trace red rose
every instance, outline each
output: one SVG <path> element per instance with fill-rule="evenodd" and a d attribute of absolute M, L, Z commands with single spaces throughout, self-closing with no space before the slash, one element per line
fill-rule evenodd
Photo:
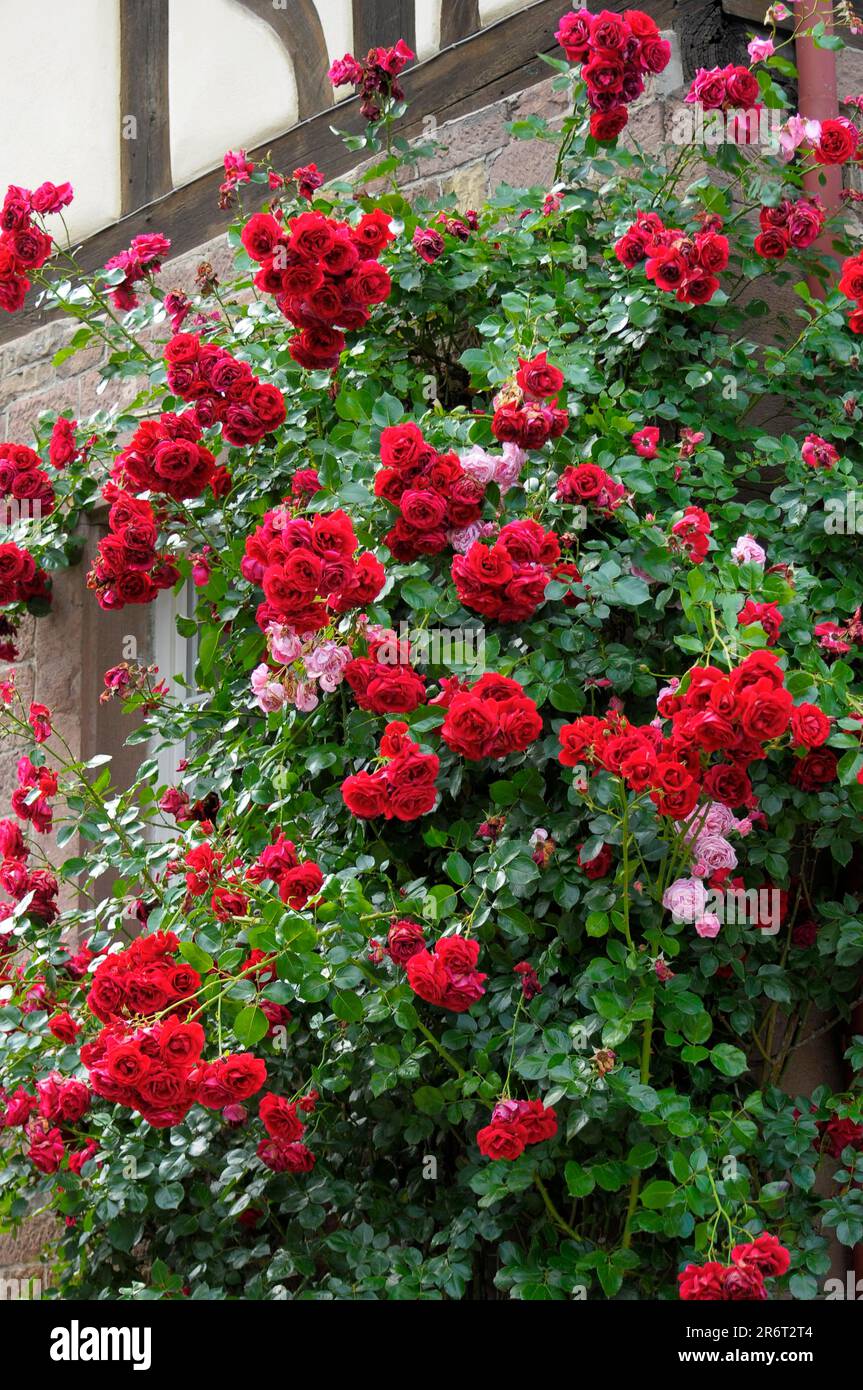
<path fill-rule="evenodd" d="M 817 792 L 822 787 L 836 780 L 837 772 L 837 758 L 835 753 L 828 749 L 816 749 L 808 753 L 800 760 L 795 763 L 789 778 L 791 783 L 806 792 Z"/>
<path fill-rule="evenodd" d="M 749 1267 L 759 1271 L 764 1278 L 780 1277 L 786 1273 L 790 1266 L 790 1255 L 788 1251 L 775 1236 L 767 1232 L 763 1232 L 752 1242 L 735 1246 L 732 1251 L 732 1262 L 741 1268 Z"/>
<path fill-rule="evenodd" d="M 560 26 L 555 36 L 564 50 L 569 61 L 580 64 L 587 55 L 589 49 L 591 16 L 585 9 L 577 13 L 569 12 L 558 21 Z"/>
<path fill-rule="evenodd" d="M 388 934 L 386 951 L 395 964 L 403 965 L 420 951 L 425 949 L 423 930 L 422 925 L 406 919 L 401 919 L 391 924 Z"/>
<path fill-rule="evenodd" d="M 680 1299 L 686 1301 L 724 1301 L 724 1282 L 727 1271 L 726 1267 L 717 1262 L 709 1262 L 701 1266 L 690 1264 L 678 1275 L 679 1291 Z"/>
<path fill-rule="evenodd" d="M 498 720 L 493 708 L 469 693 L 458 696 L 450 706 L 440 732 L 443 740 L 452 750 L 473 761 L 477 761 L 486 756 L 486 750 L 490 748 L 497 730 Z"/>
<path fill-rule="evenodd" d="M 755 239 L 754 248 L 759 256 L 769 259 L 783 259 L 787 254 L 790 248 L 790 239 L 786 230 L 780 227 L 773 227 L 761 232 Z"/>
<path fill-rule="evenodd" d="M 332 369 L 338 366 L 340 355 L 345 345 L 344 333 L 322 324 L 314 327 L 305 328 L 300 334 L 290 340 L 289 348 L 292 358 L 301 366 L 309 370 Z"/>
<path fill-rule="evenodd" d="M 516 379 L 526 397 L 540 399 L 556 395 L 562 388 L 564 379 L 561 370 L 547 363 L 547 353 L 543 351 L 531 359 L 523 359 L 519 357 L 519 369 Z"/>
<path fill-rule="evenodd" d="M 728 104 L 731 108 L 744 110 L 752 108 L 758 100 L 760 89 L 756 75 L 747 68 L 736 64 L 725 72 L 725 87 Z"/>
<path fill-rule="evenodd" d="M 768 1297 L 760 1270 L 748 1265 L 730 1267 L 724 1276 L 722 1298 L 726 1301 L 761 1301 Z"/>
<path fill-rule="evenodd" d="M 52 1015 L 48 1021 L 48 1028 L 52 1035 L 65 1044 L 70 1045 L 74 1043 L 80 1027 L 66 1010 Z"/>
<path fill-rule="evenodd" d="M 389 794 L 389 813 L 398 820 L 409 821 L 416 819 L 432 810 L 438 797 L 434 784 L 420 784 L 395 781 L 390 783 Z"/>
<path fill-rule="evenodd" d="M 243 1100 L 260 1090 L 266 1081 L 267 1071 L 265 1061 L 247 1053 L 240 1053 L 226 1057 L 219 1065 L 221 1070 L 220 1077 L 233 1100 Z"/>
<path fill-rule="evenodd" d="M 432 531 L 439 527 L 445 518 L 447 511 L 447 500 L 436 492 L 424 489 L 415 489 L 409 488 L 402 492 L 399 505 L 405 521 L 408 525 L 420 531 Z"/>
<path fill-rule="evenodd" d="M 813 152 L 816 162 L 826 166 L 845 163 L 856 154 L 859 136 L 856 128 L 853 123 L 845 118 L 822 120 L 818 143 Z"/>
<path fill-rule="evenodd" d="M 358 703 L 362 708 L 376 714 L 409 713 L 425 700 L 425 681 L 410 667 L 402 665 L 387 665 L 375 662 L 372 674 Z M 345 670 L 345 679 L 349 679 L 347 666 Z"/>
<path fill-rule="evenodd" d="M 816 748 L 825 743 L 830 734 L 831 720 L 818 706 L 805 703 L 793 708 L 791 719 L 792 736 L 795 743 L 808 748 Z"/>
<path fill-rule="evenodd" d="M 348 281 L 347 288 L 353 299 L 363 305 L 385 302 L 391 291 L 391 279 L 387 269 L 373 261 L 364 261 L 355 270 Z"/>
<path fill-rule="evenodd" d="M 271 1138 L 260 1142 L 257 1148 L 257 1155 L 265 1165 L 275 1172 L 284 1172 L 288 1171 L 298 1173 L 311 1171 L 314 1167 L 315 1157 L 304 1144 L 298 1142 L 286 1143 L 277 1138 Z"/>
<path fill-rule="evenodd" d="M 525 1149 L 525 1138 L 517 1125 L 494 1122 L 477 1132 L 477 1143 L 481 1153 L 493 1160 L 515 1160 Z"/>
<path fill-rule="evenodd" d="M 743 732 L 761 742 L 769 742 L 781 736 L 787 728 L 791 717 L 793 701 L 789 692 L 783 688 L 778 690 L 769 680 L 758 680 L 755 684 L 747 688 L 742 697 L 740 715 Z"/>
<path fill-rule="evenodd" d="M 288 225 L 291 248 L 305 260 L 318 261 L 332 248 L 335 239 L 333 227 L 329 220 L 318 212 L 306 212 L 293 219 Z"/>
<path fill-rule="evenodd" d="M 241 233 L 241 242 L 252 259 L 259 262 L 271 256 L 283 234 L 283 229 L 273 216 L 269 214 L 258 213 L 252 216 L 245 225 Z"/>
<path fill-rule="evenodd" d="M 360 772 L 345 779 L 341 787 L 343 801 L 351 813 L 362 818 L 370 818 L 383 814 L 386 805 L 387 795 L 386 783 L 381 773 Z"/>
<path fill-rule="evenodd" d="M 733 809 L 747 804 L 752 796 L 752 788 L 749 778 L 743 769 L 733 764 L 718 764 L 709 768 L 705 775 L 704 784 L 705 793 L 713 799 Z"/>
<path fill-rule="evenodd" d="M 403 470 L 416 464 L 427 451 L 427 446 L 419 427 L 411 421 L 400 425 L 389 426 L 383 429 L 380 440 L 380 453 L 382 462 L 386 467 Z"/>
<path fill-rule="evenodd" d="M 303 864 L 287 870 L 282 876 L 279 883 L 280 899 L 293 909 L 298 911 L 304 908 L 310 899 L 318 893 L 323 885 L 323 875 L 318 865 L 312 861 L 308 861 Z"/>
<path fill-rule="evenodd" d="M 352 235 L 356 244 L 370 256 L 375 256 L 391 241 L 395 239 L 395 234 L 390 230 L 391 216 L 382 209 L 376 209 L 363 215 L 356 227 L 352 229 Z"/>
<path fill-rule="evenodd" d="M 285 1143 L 291 1143 L 300 1139 L 304 1131 L 304 1126 L 297 1116 L 296 1105 L 287 1101 L 282 1097 L 268 1092 L 261 1099 L 259 1107 L 260 1118 L 270 1136 L 281 1140 Z"/>
<path fill-rule="evenodd" d="M 624 105 L 615 106 L 604 112 L 592 111 L 590 118 L 590 135 L 599 142 L 607 142 L 615 139 L 628 123 L 628 112 Z"/>

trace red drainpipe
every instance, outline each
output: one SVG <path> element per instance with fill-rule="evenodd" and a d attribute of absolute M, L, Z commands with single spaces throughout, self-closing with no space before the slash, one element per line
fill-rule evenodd
<path fill-rule="evenodd" d="M 831 50 L 816 47 L 811 37 L 801 36 L 795 40 L 798 75 L 798 110 L 803 117 L 824 121 L 839 115 L 835 54 Z M 804 188 L 807 193 L 819 196 L 829 216 L 841 209 L 842 174 L 840 166 L 817 166 L 803 177 Z M 827 34 L 832 33 L 833 0 L 796 0 L 794 7 L 797 28 L 810 28 L 822 20 Z M 857 1244 L 853 1251 L 855 1279 L 863 1278 L 863 1244 Z M 858 1006 L 852 1016 L 852 1033 L 863 1034 L 863 1006 Z M 832 254 L 832 235 L 828 232 L 815 244 L 825 253 Z M 814 297 L 823 298 L 824 292 L 819 280 L 811 278 L 808 283 Z M 827 181 L 821 183 L 822 173 Z"/>
<path fill-rule="evenodd" d="M 816 47 L 812 38 L 800 35 L 795 41 L 798 73 L 798 110 L 803 117 L 820 121 L 836 118 L 839 114 L 835 52 Z M 838 211 L 841 206 L 842 174 L 840 166 L 816 166 L 803 177 L 804 190 L 810 195 L 819 197 L 829 215 Z M 811 29 L 820 21 L 824 23 L 826 34 L 832 33 L 833 0 L 796 0 L 794 7 L 797 29 Z M 832 236 L 828 230 L 816 243 L 816 247 L 826 254 L 832 254 Z M 818 280 L 813 278 L 808 281 L 812 295 L 823 299 L 823 290 Z"/>

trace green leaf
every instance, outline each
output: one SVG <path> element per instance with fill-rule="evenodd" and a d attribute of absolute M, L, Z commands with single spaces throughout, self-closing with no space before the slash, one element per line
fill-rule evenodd
<path fill-rule="evenodd" d="M 263 1010 L 255 1005 L 248 1005 L 240 1010 L 234 1021 L 233 1032 L 238 1041 L 246 1048 L 251 1048 L 265 1036 L 269 1030 L 269 1021 Z"/>
<path fill-rule="evenodd" d="M 208 972 L 214 965 L 213 957 L 193 942 L 185 941 L 180 943 L 179 952 L 192 968 L 201 974 Z"/>
<path fill-rule="evenodd" d="M 172 1210 L 178 1208 L 184 1197 L 184 1186 L 178 1182 L 172 1182 L 159 1187 L 154 1194 L 155 1205 L 164 1210 Z"/>
<path fill-rule="evenodd" d="M 728 1044 L 720 1044 L 710 1049 L 710 1059 L 716 1069 L 726 1076 L 733 1077 L 741 1074 L 748 1069 L 748 1062 L 746 1056 L 740 1049 Z"/>
<path fill-rule="evenodd" d="M 677 1189 L 673 1183 L 661 1180 L 655 1180 L 647 1185 L 641 1193 L 641 1203 L 651 1210 L 661 1210 L 668 1206 L 674 1197 Z"/>
<path fill-rule="evenodd" d="M 444 865 L 446 872 L 453 882 L 461 886 L 468 883 L 472 875 L 471 867 L 467 860 L 457 851 L 453 851 L 447 858 Z"/>
<path fill-rule="evenodd" d="M 586 1196 L 594 1190 L 595 1180 L 590 1170 L 573 1160 L 566 1163 L 564 1173 L 567 1188 L 571 1196 L 578 1198 Z"/>

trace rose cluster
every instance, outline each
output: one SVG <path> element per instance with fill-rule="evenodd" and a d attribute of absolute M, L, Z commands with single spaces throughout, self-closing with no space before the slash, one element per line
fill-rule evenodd
<path fill-rule="evenodd" d="M 45 571 L 39 567 L 29 551 L 13 542 L 0 543 L 0 607 L 19 602 L 27 604 L 50 602 L 50 580 Z"/>
<path fill-rule="evenodd" d="M 686 103 L 699 105 L 705 111 L 719 110 L 723 111 L 757 111 L 760 89 L 757 76 L 743 65 L 728 64 L 724 68 L 716 67 L 709 70 L 702 68 L 697 70 L 685 99 Z"/>
<path fill-rule="evenodd" d="M 356 556 L 357 540 L 351 521 L 343 510 L 317 514 L 310 518 L 293 516 L 283 507 L 266 513 L 262 523 L 246 541 L 240 572 L 250 583 L 262 586 L 266 600 L 257 607 L 257 622 L 264 632 L 274 623 L 291 628 L 302 636 L 326 626 L 332 616 L 374 601 L 385 581 L 383 566 L 370 551 Z"/>
<path fill-rule="evenodd" d="M 824 754 L 810 744 L 826 737 L 823 713 L 813 706 L 800 706 L 796 712 L 775 653 L 759 649 L 728 673 L 712 666 L 693 667 L 680 687 L 661 692 L 657 703 L 661 720 L 671 720 L 670 734 L 655 725 L 634 726 L 616 712 L 604 719 L 584 715 L 560 729 L 562 765 L 602 768 L 622 778 L 634 792 L 648 791 L 659 813 L 680 821 L 689 818 L 702 794 L 729 808 L 752 804 L 752 789 L 747 768 L 767 756 L 765 747 L 792 729 L 793 741 L 811 749 L 792 770 L 791 781 L 802 785 L 823 772 Z M 835 773 L 835 755 L 826 750 Z M 818 768 L 806 765 L 813 758 L 819 759 Z"/>
<path fill-rule="evenodd" d="M 111 477 L 117 485 L 136 493 L 147 491 L 167 495 L 177 501 L 198 497 L 210 486 L 217 492 L 223 489 L 224 479 L 211 452 L 200 443 L 202 430 L 194 411 L 186 411 L 180 414 L 166 412 L 157 419 L 142 422 L 112 465 Z"/>
<path fill-rule="evenodd" d="M 248 910 L 248 899 L 238 885 L 237 871 L 241 866 L 241 861 L 235 862 L 228 870 L 224 866 L 224 852 L 214 851 L 208 841 L 188 847 L 185 855 L 186 881 L 190 904 L 190 899 L 210 894 L 210 907 L 218 920 L 227 921 L 236 916 L 243 916 Z"/>
<path fill-rule="evenodd" d="M 404 644 L 395 644 L 390 640 L 371 638 L 368 643 L 369 655 L 351 660 L 344 668 L 344 676 L 354 695 L 360 709 L 377 714 L 409 713 L 426 701 L 425 681 L 409 662 L 409 653 L 401 651 Z M 397 645 L 396 660 L 386 659 L 390 648 Z"/>
<path fill-rule="evenodd" d="M 108 519 L 109 531 L 99 542 L 96 557 L 87 578 L 88 587 L 94 590 L 100 607 L 107 610 L 119 610 L 127 605 L 151 603 L 162 590 L 173 587 L 179 577 L 179 570 L 170 554 L 157 552 L 158 529 L 154 509 L 148 501 L 134 497 L 109 481 L 103 489 L 103 495 L 110 503 Z"/>
<path fill-rule="evenodd" d="M 566 466 L 558 480 L 555 495 L 559 502 L 588 506 L 607 518 L 624 503 L 627 495 L 624 485 L 616 481 L 599 466 L 591 463 Z"/>
<path fill-rule="evenodd" d="M 492 1113 L 490 1123 L 477 1133 L 477 1143 L 481 1153 L 492 1159 L 514 1160 L 519 1157 L 526 1147 L 553 1138 L 557 1132 L 557 1122 L 555 1109 L 544 1106 L 542 1100 L 524 1101 L 506 1099 L 498 1102 Z"/>
<path fill-rule="evenodd" d="M 525 695 L 523 687 L 516 680 L 494 673 L 487 673 L 471 686 L 462 686 L 457 682 L 445 685 L 444 693 L 433 702 L 446 708 L 446 716 L 440 731 L 443 740 L 451 750 L 472 761 L 478 761 L 486 757 L 500 759 L 512 753 L 526 750 L 542 733 L 542 718 L 534 701 Z"/>
<path fill-rule="evenodd" d="M 246 1053 L 230 1055 L 208 1063 L 201 1058 L 205 1037 L 201 1024 L 171 1016 L 148 1027 L 133 1028 L 116 1024 L 106 1026 L 94 1040 L 81 1047 L 81 1060 L 87 1069 L 92 1090 L 104 1099 L 136 1110 L 153 1128 L 166 1128 L 181 1123 L 194 1103 L 216 1110 L 242 1102 L 261 1089 L 267 1079 L 265 1062 Z"/>
<path fill-rule="evenodd" d="M 302 1173 L 312 1171 L 316 1158 L 302 1141 L 305 1126 L 297 1113 L 298 1105 L 268 1091 L 261 1099 L 259 1107 L 259 1116 L 269 1137 L 258 1144 L 257 1155 L 267 1167 L 276 1172 Z"/>
<path fill-rule="evenodd" d="M 715 215 L 703 216 L 701 231 L 691 234 L 678 228 L 666 228 L 658 213 L 638 212 L 635 221 L 614 246 L 616 258 L 630 270 L 644 260 L 646 276 L 662 291 L 675 294 L 679 302 L 698 305 L 708 303 L 720 287 L 718 275 L 728 265 L 729 245 L 727 238 L 721 234 L 722 219 Z"/>
<path fill-rule="evenodd" d="M 0 820 L 0 850 L 3 856 L 0 862 L 0 885 L 15 905 L 28 898 L 26 910 L 27 915 L 47 924 L 53 922 L 58 914 L 57 895 L 59 885 L 54 874 L 43 868 L 28 868 L 29 851 L 15 823 L 8 819 Z M 0 919 L 11 914 L 11 906 L 4 902 L 0 904 Z"/>
<path fill-rule="evenodd" d="M 252 672 L 250 682 L 257 706 L 264 713 L 273 713 L 291 702 L 299 711 L 308 712 L 318 707 L 320 693 L 331 693 L 342 683 L 346 666 L 352 659 L 352 649 L 330 638 L 303 640 L 290 626 L 270 622 L 266 630 L 268 653 L 272 665 L 262 661 Z"/>
<path fill-rule="evenodd" d="M 37 517 L 49 515 L 55 508 L 55 495 L 49 476 L 42 467 L 40 457 L 26 445 L 10 443 L 0 443 L 0 498 L 11 498 L 15 504 L 26 503 Z M 6 514 L 11 510 L 7 503 Z"/>
<path fill-rule="evenodd" d="M 613 140 L 628 122 L 627 107 L 644 92 L 646 76 L 662 72 L 670 62 L 671 48 L 667 40 L 662 39 L 654 20 L 640 10 L 629 10 L 619 14 L 603 10 L 595 16 L 584 9 L 563 15 L 556 36 L 570 62 L 581 64 L 581 76 L 586 85 L 588 101 L 591 108 L 590 133 L 596 140 L 605 141 Z"/>
<path fill-rule="evenodd" d="M 754 247 L 757 254 L 766 259 L 784 259 L 791 249 L 801 250 L 810 247 L 820 234 L 825 221 L 825 210 L 817 198 L 812 199 L 800 198 L 796 200 L 785 198 L 776 206 L 763 206 L 759 211 L 760 234 L 755 238 Z"/>
<path fill-rule="evenodd" d="M 690 1264 L 678 1275 L 680 1299 L 686 1301 L 761 1301 L 768 1297 L 764 1279 L 784 1276 L 790 1266 L 790 1256 L 788 1251 L 774 1235 L 764 1232 L 753 1241 L 735 1246 L 732 1251 L 731 1264 L 726 1266 L 712 1260 L 701 1266 Z"/>
<path fill-rule="evenodd" d="M 35 766 L 27 755 L 23 755 L 17 763 L 16 772 L 18 787 L 12 792 L 11 805 L 16 816 L 31 823 L 38 833 L 50 833 L 53 821 L 53 810 L 47 798 L 56 795 L 58 788 L 58 775 L 46 766 Z M 38 795 L 33 797 L 34 789 L 38 789 Z"/>
<path fill-rule="evenodd" d="M 76 438 L 77 421 L 59 415 L 52 428 L 49 444 L 49 461 L 55 469 L 60 470 L 77 459 L 85 458 L 91 445 L 95 442 L 97 436 L 93 436 L 79 448 Z"/>
<path fill-rule="evenodd" d="M 476 523 L 480 517 L 485 488 L 463 465 L 455 453 L 439 454 L 424 438 L 418 426 L 412 422 L 385 427 L 381 434 L 380 451 L 383 467 L 376 473 L 374 485 L 375 494 L 398 508 L 399 518 L 383 540 L 399 562 L 409 563 L 420 555 L 440 553 L 452 540 L 455 534 Z"/>
<path fill-rule="evenodd" d="M 57 1172 L 66 1156 L 66 1145 L 73 1141 L 73 1135 L 63 1132 L 65 1127 L 75 1127 L 91 1107 L 91 1094 L 87 1084 L 54 1071 L 36 1084 L 36 1107 L 38 1118 L 30 1118 L 31 1110 L 26 1092 L 21 1087 L 11 1123 L 26 1124 L 26 1134 L 29 1144 L 27 1155 L 39 1171 L 47 1175 Z M 98 1148 L 94 1140 L 89 1140 L 83 1149 L 70 1156 L 69 1166 L 77 1172 Z"/>
<path fill-rule="evenodd" d="M 399 720 L 387 725 L 380 743 L 380 756 L 386 765 L 371 773 L 363 771 L 349 776 L 343 781 L 341 788 L 344 803 L 352 814 L 361 818 L 383 817 L 410 822 L 433 809 L 437 796 L 436 779 L 440 766 L 438 755 L 422 753 L 419 744 L 410 738 L 407 725 Z"/>
<path fill-rule="evenodd" d="M 98 1143 L 89 1137 L 80 1148 L 70 1150 L 67 1146 L 75 1142 L 74 1127 L 90 1107 L 90 1091 L 84 1083 L 54 1073 L 37 1084 L 38 1096 L 33 1096 L 20 1086 L 8 1097 L 0 1087 L 0 1129 L 19 1127 L 23 1129 L 28 1143 L 27 1156 L 37 1169 L 45 1175 L 57 1173 L 66 1157 L 70 1171 L 80 1174 L 83 1167 L 98 1152 Z"/>
<path fill-rule="evenodd" d="M 488 975 L 476 970 L 480 947 L 478 941 L 457 936 L 446 936 L 439 939 L 431 951 L 423 948 L 412 954 L 406 962 L 406 971 L 409 985 L 417 996 L 439 1007 L 455 1012 L 464 1012 L 485 993 L 484 983 Z"/>
<path fill-rule="evenodd" d="M 177 958 L 180 941 L 172 931 L 137 937 L 128 948 L 106 956 L 95 969 L 86 1002 L 91 1012 L 105 1024 L 136 1016 L 141 1017 L 169 1011 L 175 1014 L 188 1012 L 194 995 L 201 985 L 200 975 L 188 965 Z"/>
<path fill-rule="evenodd" d="M 402 38 L 389 48 L 379 47 L 370 50 L 365 60 L 361 62 L 349 53 L 331 65 L 327 76 L 335 88 L 351 85 L 358 89 L 361 100 L 360 110 L 364 118 L 371 122 L 377 121 L 382 113 L 381 103 L 385 100 L 400 101 L 404 100 L 404 92 L 397 79 L 407 63 L 413 60 L 416 56 Z"/>
<path fill-rule="evenodd" d="M 273 838 L 246 872 L 246 877 L 250 882 L 259 883 L 269 878 L 276 886 L 282 902 L 295 910 L 302 910 L 312 897 L 316 896 L 323 885 L 323 875 L 319 866 L 314 860 L 300 858 L 294 843 L 286 838 L 281 831 L 275 831 Z"/>
<path fill-rule="evenodd" d="M 59 212 L 73 200 L 73 190 L 68 183 L 58 186 L 46 182 L 33 192 L 14 185 L 8 187 L 0 212 L 0 308 L 11 313 L 21 309 L 30 286 L 26 271 L 41 268 L 52 254 L 53 243 L 51 237 L 33 221 L 34 214 L 39 216 Z"/>
<path fill-rule="evenodd" d="M 708 552 L 711 523 L 708 514 L 702 509 L 695 506 L 686 506 L 682 516 L 671 527 L 670 545 L 672 549 L 681 551 L 695 564 L 702 564 Z"/>
<path fill-rule="evenodd" d="M 239 360 L 224 348 L 214 343 L 204 342 L 194 333 L 178 333 L 170 339 L 164 349 L 168 384 L 172 392 L 182 400 L 194 403 L 194 414 L 201 429 L 220 423 L 225 442 L 238 447 L 252 447 L 283 423 L 287 415 L 282 392 L 273 384 L 261 382 L 247 362 Z"/>
<path fill-rule="evenodd" d="M 159 233 L 144 233 L 134 237 L 129 247 L 107 261 L 104 270 L 108 273 L 111 285 L 110 297 L 115 307 L 122 312 L 134 309 L 140 303 L 134 289 L 136 285 L 158 273 L 171 247 L 171 241 Z M 122 278 L 116 278 L 116 272 L 122 272 Z"/>
<path fill-rule="evenodd" d="M 546 587 L 553 575 L 553 569 L 560 556 L 560 545 L 553 531 L 547 531 L 535 520 L 529 518 L 512 521 L 502 528 L 495 542 L 490 548 L 478 541 L 471 545 L 466 554 L 454 556 L 451 572 L 460 601 L 468 608 L 486 617 L 505 622 L 528 621 L 544 600 Z"/>
<path fill-rule="evenodd" d="M 563 386 L 563 373 L 547 361 L 547 354 L 543 351 L 531 359 L 519 359 L 519 368 L 514 381 L 507 385 L 494 399 L 494 413 L 491 427 L 493 435 L 502 443 L 516 445 L 523 449 L 539 449 L 550 439 L 560 437 L 565 431 L 569 422 L 568 412 L 557 405 L 557 394 Z"/>
<path fill-rule="evenodd" d="M 270 213 L 254 214 L 242 231 L 242 241 L 250 257 L 261 265 L 254 282 L 259 289 L 274 295 L 281 312 L 299 331 L 288 343 L 292 358 L 302 367 L 312 370 L 335 370 L 345 343 L 344 330 L 358 330 L 369 320 L 372 305 L 386 301 L 391 291 L 390 275 L 378 258 L 388 242 L 394 239 L 389 215 L 380 209 L 363 214 L 355 226 L 309 210 L 283 225 Z"/>

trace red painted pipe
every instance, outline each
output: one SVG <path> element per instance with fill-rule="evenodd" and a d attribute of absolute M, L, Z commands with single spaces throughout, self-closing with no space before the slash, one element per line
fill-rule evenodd
<path fill-rule="evenodd" d="M 795 41 L 798 73 L 798 110 L 804 118 L 819 120 L 834 119 L 839 115 L 835 52 L 816 46 L 811 36 L 799 35 Z M 810 195 L 819 197 L 829 216 L 841 208 L 842 175 L 841 166 L 816 166 L 803 176 L 804 189 Z M 828 35 L 833 32 L 833 0 L 796 0 L 794 7 L 797 29 L 811 29 L 821 20 Z M 816 248 L 829 255 L 833 253 L 832 236 L 828 230 L 815 244 Z M 815 278 L 809 280 L 810 292 L 816 297 L 823 298 L 823 287 Z"/>
<path fill-rule="evenodd" d="M 839 115 L 835 52 L 816 47 L 812 38 L 801 35 L 796 38 L 796 54 L 798 73 L 798 110 L 803 117 L 821 121 L 835 118 Z M 840 166 L 817 166 L 803 176 L 804 190 L 812 196 L 819 196 L 828 215 L 836 213 L 841 206 L 842 174 Z M 821 20 L 828 35 L 833 32 L 832 18 L 833 10 L 832 0 L 796 0 L 794 7 L 797 29 L 811 28 Z M 856 1279 L 863 1278 L 863 1243 L 853 1249 L 853 1264 Z M 863 1006 L 858 1006 L 852 1017 L 852 1033 L 863 1034 Z M 828 255 L 833 254 L 832 237 L 828 230 L 814 245 Z M 808 283 L 813 297 L 824 298 L 824 289 L 817 279 L 811 278 Z"/>

